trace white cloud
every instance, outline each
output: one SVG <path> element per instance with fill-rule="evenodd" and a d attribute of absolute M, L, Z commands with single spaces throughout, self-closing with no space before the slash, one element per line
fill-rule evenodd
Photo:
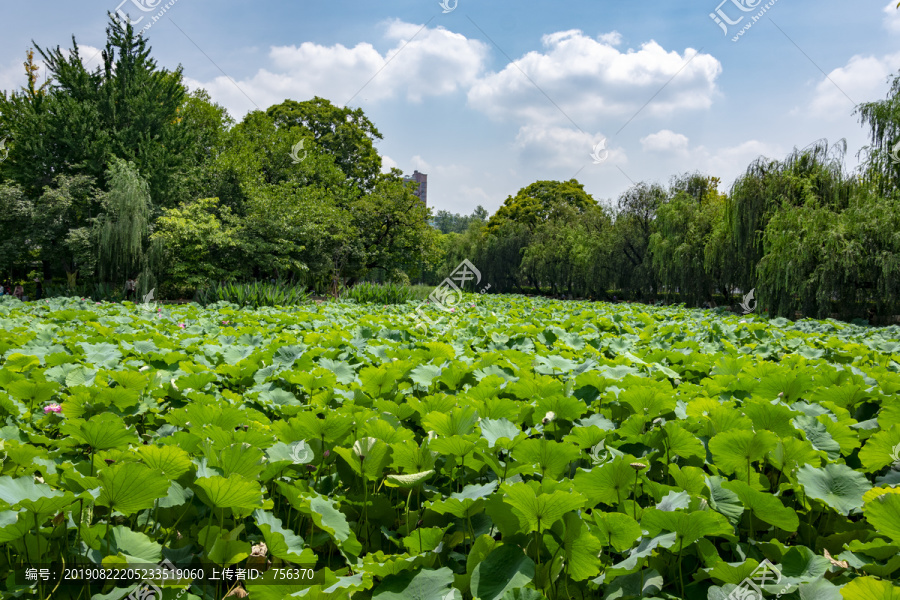
<path fill-rule="evenodd" d="M 522 162 L 527 165 L 538 165 L 543 168 L 550 169 L 562 168 L 569 169 L 573 172 L 593 164 L 592 154 L 594 146 L 605 138 L 601 135 L 591 135 L 571 128 L 539 125 L 525 125 L 520 128 L 515 143 Z M 608 155 L 604 162 L 608 164 L 627 164 L 628 160 L 624 150 L 620 147 L 607 147 Z"/>
<path fill-rule="evenodd" d="M 676 111 L 709 108 L 716 89 L 715 82 L 722 70 L 721 63 L 709 54 L 695 55 L 695 51 L 689 48 L 682 54 L 676 51 L 667 51 L 654 41 L 643 44 L 639 50 L 620 51 L 611 44 L 618 40 L 603 36 L 599 40 L 588 37 L 577 29 L 549 34 L 543 37 L 544 52 L 529 52 L 500 71 L 481 78 L 469 92 L 469 105 L 497 119 L 511 118 L 532 123 L 566 123 L 571 119 L 583 127 L 592 128 L 611 118 L 623 121 L 633 116 L 649 99 L 654 98 L 644 111 L 652 116 L 669 115 Z"/>
<path fill-rule="evenodd" d="M 0 90 L 19 92 L 27 83 L 24 65 L 24 54 L 21 60 L 16 60 L 5 66 L 0 68 Z M 103 63 L 99 48 L 85 45 L 79 45 L 79 52 L 82 62 L 89 71 L 93 71 Z M 43 83 L 48 73 L 44 62 L 39 55 L 35 52 L 34 64 L 40 69 L 37 73 L 39 85 Z M 67 57 L 71 50 L 63 50 Z"/>
<path fill-rule="evenodd" d="M 640 140 L 644 151 L 655 152 L 685 152 L 689 145 L 689 138 L 683 134 L 679 134 L 667 129 L 664 129 L 654 134 L 650 134 Z"/>
<path fill-rule="evenodd" d="M 433 167 L 419 155 L 414 155 L 411 160 L 414 170 L 417 170 L 423 173 L 427 174 L 435 170 Z"/>
<path fill-rule="evenodd" d="M 337 104 L 350 101 L 353 105 L 398 97 L 417 103 L 427 96 L 445 95 L 471 86 L 480 74 L 488 53 L 488 46 L 484 43 L 447 30 L 442 27 L 430 28 L 396 20 L 386 23 L 384 37 L 395 45 L 382 55 L 372 44 L 362 42 L 351 48 L 338 44 L 329 47 L 306 41 L 298 46 L 272 47 L 269 54 L 270 64 L 249 78 L 237 81 L 237 86 L 224 76 L 207 82 L 190 81 L 191 87 L 204 87 L 236 116 L 253 107 L 242 93 L 241 88 L 263 109 L 286 98 L 307 99 L 317 95 L 331 99 Z"/>
<path fill-rule="evenodd" d="M 617 31 L 613 31 L 608 33 L 599 35 L 597 39 L 602 43 L 612 46 L 617 46 L 621 44 L 623 40 L 623 36 Z"/>
<path fill-rule="evenodd" d="M 98 67 L 102 67 L 103 63 L 102 54 L 102 49 L 86 45 L 78 45 L 79 53 L 82 63 L 88 71 L 93 71 Z M 71 51 L 67 51 L 68 54 Z"/>
<path fill-rule="evenodd" d="M 387 155 L 381 155 L 382 163 L 382 173 L 389 173 L 392 168 L 399 168 L 399 164 Z"/>
<path fill-rule="evenodd" d="M 854 104 L 883 99 L 887 90 L 887 79 L 894 71 L 895 66 L 900 59 L 900 53 L 879 58 L 871 56 L 853 56 L 845 66 L 832 70 L 827 77 L 817 84 L 816 93 L 808 108 L 795 111 L 805 113 L 817 118 L 832 119 L 846 117 L 852 113 Z"/>
<path fill-rule="evenodd" d="M 891 31 L 900 33 L 900 8 L 897 7 L 897 3 L 893 0 L 891 0 L 884 9 L 885 17 L 884 24 L 887 29 Z"/>

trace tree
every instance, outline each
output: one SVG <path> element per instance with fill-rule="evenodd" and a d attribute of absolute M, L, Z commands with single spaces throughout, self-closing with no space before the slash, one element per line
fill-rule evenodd
<path fill-rule="evenodd" d="M 744 291 L 756 287 L 756 268 L 764 254 L 763 235 L 769 220 L 783 206 L 803 206 L 810 202 L 836 210 L 848 206 L 854 182 L 843 173 L 843 158 L 846 151 L 846 142 L 842 141 L 833 146 L 822 140 L 804 149 L 795 149 L 783 162 L 760 158 L 750 165 L 745 173 L 734 184 L 726 206 L 726 218 L 730 226 L 736 260 L 736 281 Z"/>
<path fill-rule="evenodd" d="M 152 236 L 152 242 L 160 245 L 163 257 L 160 277 L 161 291 L 165 296 L 186 297 L 204 285 L 228 279 L 248 279 L 252 274 L 251 264 L 246 259 L 243 246 L 246 239 L 242 234 L 240 224 L 228 207 L 221 207 L 216 197 L 185 203 L 177 208 L 165 210 L 156 222 Z"/>
<path fill-rule="evenodd" d="M 53 270 L 62 270 L 71 276 L 81 268 L 88 274 L 93 271 L 94 259 L 84 256 L 84 238 L 72 232 L 90 228 L 95 218 L 103 213 L 102 195 L 93 178 L 85 175 L 71 175 L 59 174 L 33 202 L 34 208 L 29 230 L 29 237 L 43 263 L 45 276 L 49 276 Z"/>
<path fill-rule="evenodd" d="M 618 260 L 617 287 L 627 292 L 633 292 L 645 298 L 651 297 L 657 291 L 657 282 L 649 254 L 650 239 L 655 230 L 655 223 L 657 212 L 667 199 L 666 189 L 657 184 L 638 183 L 631 187 L 619 197 L 614 218 L 615 239 L 613 242 Z"/>
<path fill-rule="evenodd" d="M 327 99 L 316 97 L 312 100 L 301 102 L 289 100 L 269 108 L 266 113 L 279 128 L 300 128 L 311 132 L 313 141 L 326 153 L 333 157 L 335 165 L 356 185 L 362 190 L 369 191 L 373 189 L 381 172 L 381 159 L 374 146 L 374 140 L 381 140 L 382 136 L 361 109 L 355 109 L 336 107 Z"/>
<path fill-rule="evenodd" d="M 893 78 L 886 100 L 860 104 L 854 113 L 859 115 L 861 124 L 868 126 L 871 145 L 862 150 L 867 153 L 867 177 L 882 195 L 888 196 L 900 189 L 900 161 L 894 158 L 900 154 L 900 73 Z"/>
<path fill-rule="evenodd" d="M 670 199 L 657 210 L 655 233 L 651 235 L 649 247 L 656 276 L 669 293 L 678 289 L 681 301 L 695 305 L 711 300 L 715 290 L 720 287 L 714 270 L 710 268 L 710 246 L 714 241 L 718 224 L 723 220 L 725 196 L 717 191 L 718 179 L 694 174 L 674 179 L 669 189 Z"/>
<path fill-rule="evenodd" d="M 444 234 L 453 233 L 463 233 L 468 230 L 472 223 L 483 223 L 487 221 L 488 213 L 480 204 L 475 210 L 472 215 L 467 216 L 453 213 L 443 210 L 438 211 L 432 220 L 433 226 Z"/>
<path fill-rule="evenodd" d="M 155 204 L 172 207 L 188 193 L 185 179 L 207 155 L 201 149 L 205 135 L 198 135 L 198 128 L 217 126 L 193 118 L 180 68 L 173 71 L 158 68 L 146 40 L 129 24 L 110 14 L 105 48 L 102 52 L 102 64 L 92 71 L 85 69 L 79 47 L 73 36 L 71 50 L 47 49 L 35 44 L 50 73 L 46 90 L 35 86 L 34 73 L 27 68 L 28 85 L 22 91 L 0 97 L 1 128 L 13 141 L 4 174 L 22 185 L 29 195 L 37 195 L 59 175 L 84 175 L 101 182 L 110 162 L 116 157 L 133 162 L 148 182 Z"/>
<path fill-rule="evenodd" d="M 354 243 L 359 249 L 358 253 L 359 259 L 347 265 L 345 275 L 351 277 L 351 282 L 373 270 L 379 269 L 391 276 L 401 270 L 413 275 L 417 275 L 423 262 L 436 259 L 438 233 L 428 225 L 429 209 L 413 192 L 413 184 L 404 183 L 400 169 L 392 169 L 391 173 L 380 175 L 371 192 L 358 197 L 350 196 L 342 207 L 348 211 L 356 234 Z"/>
<path fill-rule="evenodd" d="M 109 168 L 109 191 L 103 201 L 106 212 L 98 217 L 94 224 L 94 237 L 98 248 L 97 261 L 99 275 L 102 281 L 117 283 L 133 277 L 137 278 L 139 292 L 145 292 L 154 287 L 155 281 L 153 270 L 157 249 L 150 244 L 150 225 L 151 203 L 148 183 L 139 175 L 135 164 L 116 158 Z"/>
<path fill-rule="evenodd" d="M 27 259 L 32 249 L 29 237 L 29 233 L 33 216 L 33 204 L 20 186 L 0 182 L 0 263 L 4 271 L 0 271 L 0 276 L 5 276 L 7 272 L 23 264 Z"/>
<path fill-rule="evenodd" d="M 566 182 L 550 181 L 539 181 L 519 190 L 515 197 L 510 196 L 490 219 L 487 226 L 489 231 L 494 232 L 498 231 L 504 222 L 509 221 L 524 225 L 533 231 L 540 223 L 548 220 L 565 207 L 569 207 L 580 215 L 597 205 L 596 201 L 584 191 L 583 186 L 574 179 Z"/>

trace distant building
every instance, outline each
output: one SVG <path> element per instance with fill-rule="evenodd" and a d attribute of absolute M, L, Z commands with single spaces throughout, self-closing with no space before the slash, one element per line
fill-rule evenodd
<path fill-rule="evenodd" d="M 427 174 L 419 173 L 416 169 L 412 176 L 402 178 L 406 182 L 416 182 L 418 185 L 417 189 L 413 192 L 417 195 L 427 207 Z"/>

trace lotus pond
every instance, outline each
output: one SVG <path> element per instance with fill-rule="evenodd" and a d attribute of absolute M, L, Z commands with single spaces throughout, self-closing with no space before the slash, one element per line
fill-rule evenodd
<path fill-rule="evenodd" d="M 515 600 L 605 598 L 773 598 L 826 600 L 900 598 L 900 480 L 900 328 L 872 329 L 831 321 L 789 322 L 700 310 L 475 295 L 453 316 L 426 309 L 439 326 L 417 327 L 416 304 L 381 306 L 331 302 L 288 309 L 241 309 L 232 305 L 157 307 L 58 299 L 36 303 L 0 301 L 0 591 L 5 598 L 208 599 L 228 597 L 412 600 Z M 236 572 L 216 583 L 184 573 L 162 581 L 127 569 L 160 565 L 256 569 L 256 578 Z M 120 568 L 127 575 L 87 583 L 26 577 L 25 569 Z"/>

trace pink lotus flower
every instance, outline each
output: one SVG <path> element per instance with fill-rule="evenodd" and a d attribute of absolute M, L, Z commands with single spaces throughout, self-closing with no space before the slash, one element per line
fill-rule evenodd
<path fill-rule="evenodd" d="M 181 328 L 185 328 L 185 324 L 183 323 L 179 323 L 179 327 Z"/>
<path fill-rule="evenodd" d="M 59 404 L 55 403 L 51 403 L 51 404 L 45 407 L 44 408 L 44 412 L 48 414 L 51 412 L 56 413 L 60 413 L 62 408 Z"/>

